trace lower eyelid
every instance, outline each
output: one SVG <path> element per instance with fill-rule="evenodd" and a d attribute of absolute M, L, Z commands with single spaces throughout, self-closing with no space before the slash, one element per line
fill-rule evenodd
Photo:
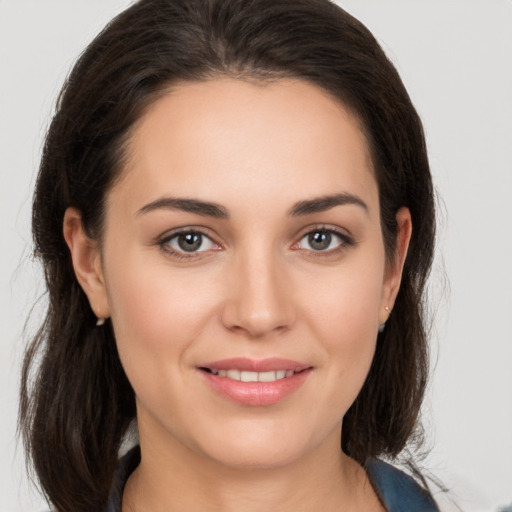
<path fill-rule="evenodd" d="M 199 229 L 183 229 L 176 232 L 168 234 L 160 238 L 157 242 L 161 249 L 169 253 L 184 257 L 193 257 L 196 255 L 213 250 L 219 250 L 221 247 L 211 236 Z M 208 240 L 211 245 L 212 246 L 204 250 L 187 252 L 179 248 L 176 248 L 171 245 L 171 242 L 176 240 L 181 235 L 185 235 L 187 234 L 198 234 Z"/>
<path fill-rule="evenodd" d="M 190 259 L 202 256 L 211 251 L 217 251 L 222 249 L 222 246 L 213 239 L 210 235 L 199 229 L 183 229 L 176 232 L 168 234 L 157 241 L 157 245 L 159 245 L 161 249 L 177 259 Z M 355 241 L 348 235 L 334 229 L 319 226 L 318 228 L 311 229 L 305 233 L 292 245 L 292 249 L 301 249 L 309 252 L 315 255 L 322 256 L 334 255 L 336 253 L 342 251 L 355 244 Z M 208 240 L 210 245 L 207 249 L 188 252 L 179 248 L 175 248 L 169 243 L 174 239 L 181 235 L 192 233 L 200 234 Z M 335 237 L 337 237 L 339 241 L 334 248 L 319 250 L 304 248 L 299 246 L 295 247 L 307 236 L 316 232 L 321 232 L 328 233 Z"/>
<path fill-rule="evenodd" d="M 314 252 L 321 253 L 328 253 L 337 249 L 343 246 L 351 245 L 355 242 L 347 235 L 336 230 L 329 228 L 320 227 L 315 229 L 312 229 L 302 235 L 298 240 L 295 245 L 299 243 L 305 238 L 314 233 L 321 232 L 330 234 L 335 237 L 338 238 L 339 242 L 335 248 L 331 249 L 322 250 L 306 249 Z"/>

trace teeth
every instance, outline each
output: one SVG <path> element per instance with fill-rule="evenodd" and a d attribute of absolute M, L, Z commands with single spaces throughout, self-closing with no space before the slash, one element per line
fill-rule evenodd
<path fill-rule="evenodd" d="M 241 377 L 241 373 L 239 370 L 233 369 L 227 371 L 227 377 L 234 380 L 238 380 L 239 381 Z"/>
<path fill-rule="evenodd" d="M 245 371 L 241 371 L 240 380 L 243 382 L 258 382 L 258 372 Z"/>
<path fill-rule="evenodd" d="M 277 372 L 273 371 L 270 371 L 266 372 L 262 372 L 258 374 L 258 381 L 261 382 L 272 382 L 276 380 L 277 380 Z"/>
<path fill-rule="evenodd" d="M 295 373 L 293 370 L 282 370 L 262 372 L 246 371 L 241 371 L 237 369 L 231 369 L 227 370 L 211 370 L 212 374 L 238 381 L 247 382 L 272 382 L 290 377 Z"/>

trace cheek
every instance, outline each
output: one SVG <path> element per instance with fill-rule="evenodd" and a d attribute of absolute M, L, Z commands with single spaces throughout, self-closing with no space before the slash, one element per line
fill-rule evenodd
<path fill-rule="evenodd" d="M 211 292 L 202 284 L 198 276 L 172 273 L 166 264 L 151 264 L 148 259 L 136 254 L 131 256 L 129 251 L 124 253 L 122 265 L 115 265 L 115 260 L 111 259 L 107 283 L 107 290 L 116 340 L 121 360 L 133 387 L 138 390 L 137 382 L 147 382 L 149 378 L 154 384 L 168 376 L 171 365 L 181 364 L 187 356 L 187 350 L 209 320 L 208 312 L 212 305 Z"/>
<path fill-rule="evenodd" d="M 374 265 L 370 270 L 350 271 L 335 273 L 321 286 L 316 286 L 309 295 L 308 306 L 302 313 L 312 331 L 312 336 L 321 342 L 323 357 L 329 374 L 328 381 L 330 387 L 324 396 L 328 406 L 344 414 L 356 398 L 366 378 L 374 355 L 377 337 L 378 318 L 382 288 L 382 275 L 380 265 Z"/>
<path fill-rule="evenodd" d="M 348 265 L 333 272 L 327 273 L 323 276 L 317 273 L 311 283 L 304 283 L 301 302 L 304 306 L 303 314 L 307 315 L 315 328 L 324 333 L 321 337 L 337 344 L 343 340 L 347 342 L 367 339 L 370 334 L 372 338 L 376 334 L 382 292 L 384 267 L 376 263 L 356 268 Z"/>

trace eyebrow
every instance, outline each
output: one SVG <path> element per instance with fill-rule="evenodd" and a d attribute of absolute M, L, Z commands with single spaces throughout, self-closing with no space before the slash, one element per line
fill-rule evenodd
<path fill-rule="evenodd" d="M 138 214 L 144 214 L 159 209 L 175 209 L 200 215 L 223 219 L 229 218 L 229 214 L 226 208 L 215 203 L 198 200 L 185 198 L 173 198 L 167 197 L 165 198 L 158 199 L 142 207 L 138 212 Z"/>
<path fill-rule="evenodd" d="M 147 204 L 138 210 L 137 214 L 144 214 L 159 209 L 172 209 L 179 210 L 200 215 L 223 219 L 229 219 L 229 212 L 225 207 L 216 203 L 186 198 L 178 198 L 167 197 L 158 199 Z M 326 211 L 337 206 L 350 205 L 357 205 L 368 213 L 368 207 L 362 199 L 355 195 L 347 193 L 341 193 L 330 195 L 297 202 L 289 211 L 288 215 L 294 217 L 302 216 Z"/>
<path fill-rule="evenodd" d="M 293 206 L 289 212 L 289 215 L 294 217 L 299 216 L 322 212 L 326 211 L 337 206 L 348 205 L 355 205 L 361 207 L 367 214 L 369 210 L 367 205 L 363 200 L 357 196 L 349 193 L 340 193 L 333 195 L 320 197 L 309 200 L 300 201 Z"/>

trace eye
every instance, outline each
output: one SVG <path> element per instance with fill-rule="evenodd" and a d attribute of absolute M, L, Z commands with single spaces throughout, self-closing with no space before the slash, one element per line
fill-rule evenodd
<path fill-rule="evenodd" d="M 218 248 L 218 246 L 205 234 L 199 231 L 194 231 L 186 231 L 180 232 L 168 237 L 161 242 L 161 245 L 175 253 L 189 253 L 187 254 L 202 252 Z"/>
<path fill-rule="evenodd" d="M 301 238 L 298 243 L 298 248 L 303 249 L 310 250 L 318 252 L 323 251 L 325 252 L 339 248 L 342 246 L 351 243 L 348 237 L 333 230 L 323 229 L 317 229 L 308 233 Z"/>

